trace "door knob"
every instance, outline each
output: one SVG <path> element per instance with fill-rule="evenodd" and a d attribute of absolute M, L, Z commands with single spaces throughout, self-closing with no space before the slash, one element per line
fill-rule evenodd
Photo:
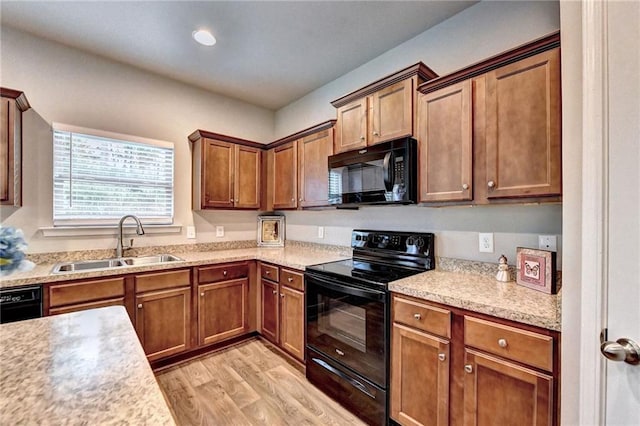
<path fill-rule="evenodd" d="M 487 183 L 487 184 L 489 188 L 494 188 L 495 186 L 495 182 L 492 180 Z"/>
<path fill-rule="evenodd" d="M 464 368 L 465 372 L 469 373 L 469 374 L 473 372 L 473 366 L 469 364 L 465 365 Z"/>
<path fill-rule="evenodd" d="M 375 131 L 373 133 L 374 136 L 379 136 L 379 132 Z"/>
<path fill-rule="evenodd" d="M 439 353 L 438 355 L 438 359 L 441 361 L 445 361 L 446 359 L 446 354 L 444 353 Z"/>
<path fill-rule="evenodd" d="M 141 304 L 139 304 L 137 305 L 138 309 L 142 309 L 143 305 Z"/>
<path fill-rule="evenodd" d="M 600 337 L 601 346 L 600 347 L 601 353 L 608 359 L 614 361 L 623 361 L 634 366 L 640 364 L 640 346 L 633 340 L 626 338 L 620 338 L 615 342 L 611 341 L 607 341 L 607 331 L 606 329 L 601 332 Z"/>
<path fill-rule="evenodd" d="M 463 190 L 467 190 L 469 187 L 470 186 L 466 183 L 465 182 L 462 186 Z"/>

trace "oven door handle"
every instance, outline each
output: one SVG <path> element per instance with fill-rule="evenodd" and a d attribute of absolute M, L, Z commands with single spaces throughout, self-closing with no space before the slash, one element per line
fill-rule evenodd
<path fill-rule="evenodd" d="M 312 358 L 312 361 L 316 363 L 325 369 L 343 379 L 369 397 L 375 400 L 377 398 L 371 393 L 370 393 L 364 385 L 358 381 L 348 376 L 342 372 L 333 367 L 326 362 L 317 358 Z"/>
<path fill-rule="evenodd" d="M 319 286 L 342 293 L 371 300 L 386 302 L 386 293 L 381 291 L 371 290 L 361 288 L 343 284 L 329 279 L 319 277 L 315 275 L 307 275 L 307 277 L 317 283 Z"/>

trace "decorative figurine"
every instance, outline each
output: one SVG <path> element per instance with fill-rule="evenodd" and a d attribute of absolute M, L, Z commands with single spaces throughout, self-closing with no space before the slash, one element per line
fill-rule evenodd
<path fill-rule="evenodd" d="M 508 269 L 507 258 L 503 255 L 501 255 L 499 259 L 498 272 L 496 276 L 496 280 L 502 282 L 509 282 L 510 278 Z"/>

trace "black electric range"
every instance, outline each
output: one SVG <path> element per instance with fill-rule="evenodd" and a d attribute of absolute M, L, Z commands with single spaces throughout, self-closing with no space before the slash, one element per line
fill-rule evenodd
<path fill-rule="evenodd" d="M 386 424 L 388 401 L 390 325 L 390 307 L 387 283 L 434 269 L 434 235 L 429 233 L 353 230 L 351 244 L 354 256 L 350 259 L 310 266 L 305 271 L 307 323 L 306 372 L 307 378 L 324 392 L 345 406 L 369 424 Z"/>

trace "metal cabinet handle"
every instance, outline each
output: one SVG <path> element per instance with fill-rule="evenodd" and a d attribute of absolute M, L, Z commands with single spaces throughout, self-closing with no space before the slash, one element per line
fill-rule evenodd
<path fill-rule="evenodd" d="M 612 361 L 623 361 L 634 366 L 640 364 L 640 347 L 636 342 L 631 339 L 625 338 L 620 338 L 615 342 L 611 341 L 607 341 L 607 332 L 606 329 L 601 332 L 600 339 L 601 344 L 600 349 L 603 356 Z"/>
<path fill-rule="evenodd" d="M 498 339 L 498 345 L 502 348 L 506 348 L 508 345 L 508 343 L 506 339 L 502 338 L 500 339 Z"/>
<path fill-rule="evenodd" d="M 374 136 L 379 136 L 379 132 L 375 131 L 373 133 Z"/>
<path fill-rule="evenodd" d="M 360 138 L 361 140 L 365 140 L 365 136 L 362 135 Z"/>
<path fill-rule="evenodd" d="M 304 200 L 303 199 L 302 197 L 300 198 L 299 199 L 300 202 Z"/>
<path fill-rule="evenodd" d="M 233 202 L 235 200 L 232 198 L 231 197 L 230 202 Z"/>
<path fill-rule="evenodd" d="M 268 270 L 266 271 L 265 272 L 266 275 L 270 275 L 271 271 Z"/>
<path fill-rule="evenodd" d="M 289 282 L 293 282 L 294 279 L 292 277 L 288 277 L 287 280 Z"/>
<path fill-rule="evenodd" d="M 420 320 L 422 317 L 420 313 L 416 313 L 413 315 L 416 320 Z"/>
<path fill-rule="evenodd" d="M 466 183 L 465 182 L 462 186 L 463 190 L 467 190 L 469 187 L 470 186 Z"/>
<path fill-rule="evenodd" d="M 204 291 L 203 293 L 202 291 L 200 294 L 201 297 L 204 297 L 205 295 Z"/>
<path fill-rule="evenodd" d="M 223 276 L 227 276 L 227 273 L 229 273 L 225 270 L 223 270 Z"/>
<path fill-rule="evenodd" d="M 276 295 L 278 293 L 277 290 L 272 290 L 272 294 Z"/>
<path fill-rule="evenodd" d="M 285 296 L 285 294 L 281 293 L 280 296 L 282 298 L 286 297 Z"/>
<path fill-rule="evenodd" d="M 469 364 L 465 365 L 464 368 L 465 372 L 470 373 L 474 372 L 473 371 L 473 366 Z"/>
<path fill-rule="evenodd" d="M 492 180 L 487 183 L 487 184 L 489 188 L 494 188 L 495 186 L 495 182 Z"/>
<path fill-rule="evenodd" d="M 339 349 L 336 348 L 335 351 L 338 355 L 343 356 L 345 355 L 345 353 Z"/>
<path fill-rule="evenodd" d="M 441 361 L 445 361 L 446 359 L 446 354 L 442 353 L 439 353 L 438 358 Z"/>
<path fill-rule="evenodd" d="M 138 304 L 137 308 L 138 306 L 138 309 L 142 309 L 143 308 L 143 304 Z"/>

